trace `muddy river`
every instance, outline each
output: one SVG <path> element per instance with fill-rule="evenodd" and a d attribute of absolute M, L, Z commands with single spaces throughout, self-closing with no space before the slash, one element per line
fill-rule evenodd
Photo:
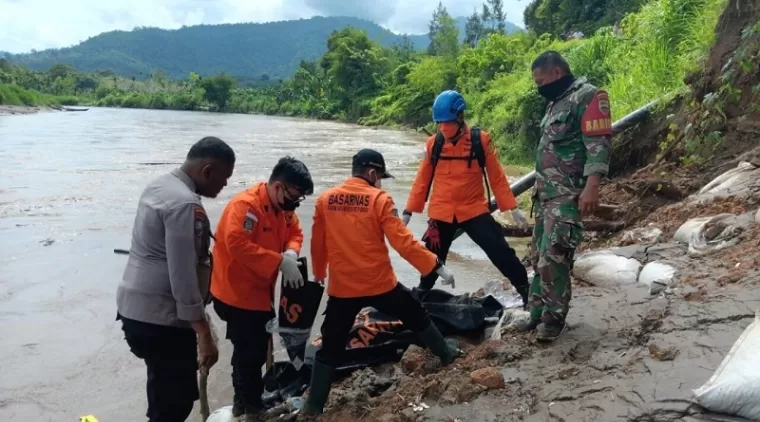
<path fill-rule="evenodd" d="M 216 199 L 203 201 L 214 226 L 227 200 L 252 183 L 266 179 L 279 157 L 290 154 L 306 162 L 314 178 L 316 194 L 350 176 L 350 157 L 362 147 L 372 147 L 384 153 L 390 171 L 397 177 L 382 186 L 401 204 L 405 203 L 422 151 L 419 135 L 327 122 L 245 115 L 93 108 L 83 113 L 49 113 L 0 117 L 0 267 L 0 353 L 3 369 L 0 378 L 0 420 L 71 421 L 91 413 L 102 422 L 145 420 L 145 365 L 130 353 L 115 317 L 115 292 L 127 259 L 112 252 L 114 248 L 128 248 L 137 200 L 146 182 L 180 164 L 190 146 L 204 135 L 215 135 L 227 141 L 237 153 L 237 165 L 228 185 Z M 448 263 L 457 276 L 457 292 L 474 291 L 489 279 L 502 277 L 466 235 L 454 242 Z M 212 408 L 231 403 L 232 393 L 229 363 L 231 347 L 221 334 L 220 361 L 211 373 L 209 392 Z M 418 273 L 392 250 L 394 266 L 401 281 L 411 287 L 417 283 Z M 298 209 L 306 238 L 303 254 L 308 254 L 314 195 Z M 417 214 L 409 226 L 420 237 L 425 229 L 425 218 Z M 514 244 L 522 257 L 525 242 Z"/>

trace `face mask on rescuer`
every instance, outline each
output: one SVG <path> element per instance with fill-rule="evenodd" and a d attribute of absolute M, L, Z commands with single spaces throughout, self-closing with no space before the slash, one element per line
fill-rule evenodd
<path fill-rule="evenodd" d="M 561 95 L 571 86 L 575 79 L 571 73 L 560 78 L 555 81 L 538 87 L 537 89 L 539 94 L 549 101 L 553 101 Z"/>
<path fill-rule="evenodd" d="M 456 137 L 459 131 L 460 127 L 458 123 L 454 122 L 447 122 L 439 124 L 439 129 L 443 135 L 447 139 L 452 139 Z"/>
<path fill-rule="evenodd" d="M 287 191 L 285 187 L 282 187 L 282 191 L 283 199 L 282 203 L 280 204 L 280 208 L 284 211 L 293 211 L 300 206 L 300 201 L 296 201 L 288 198 L 286 195 L 286 191 Z"/>

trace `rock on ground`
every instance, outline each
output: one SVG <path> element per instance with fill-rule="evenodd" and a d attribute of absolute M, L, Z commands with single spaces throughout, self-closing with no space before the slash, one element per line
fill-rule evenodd
<path fill-rule="evenodd" d="M 500 389 L 505 387 L 505 382 L 504 377 L 500 370 L 492 367 L 480 369 L 471 373 L 471 378 L 473 382 L 484 386 L 490 389 Z"/>

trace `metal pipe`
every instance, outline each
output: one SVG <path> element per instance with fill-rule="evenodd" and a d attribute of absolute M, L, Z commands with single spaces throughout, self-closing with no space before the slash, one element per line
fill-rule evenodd
<path fill-rule="evenodd" d="M 613 135 L 619 133 L 646 119 L 650 114 L 653 107 L 658 101 L 652 101 L 646 105 L 630 113 L 612 124 Z M 515 198 L 525 192 L 533 186 L 535 182 L 536 174 L 534 170 L 529 173 L 510 186 Z M 494 197 L 492 197 L 489 204 L 490 213 L 495 211 L 499 208 Z M 461 228 L 455 231 L 454 240 L 463 234 L 463 230 Z"/>

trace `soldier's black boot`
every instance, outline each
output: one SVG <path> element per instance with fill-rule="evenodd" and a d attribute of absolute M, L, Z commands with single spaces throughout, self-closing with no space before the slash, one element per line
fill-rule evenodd
<path fill-rule="evenodd" d="M 541 320 L 528 319 L 515 324 L 516 331 L 521 332 L 529 332 L 533 331 L 537 329 L 541 323 Z"/>
<path fill-rule="evenodd" d="M 418 334 L 423 343 L 437 356 L 440 358 L 442 366 L 450 365 L 459 355 L 461 353 L 454 340 L 445 340 L 435 325 L 431 321 L 427 328 L 422 331 Z"/>
<path fill-rule="evenodd" d="M 543 323 L 538 326 L 537 331 L 536 339 L 540 341 L 544 341 L 548 342 L 556 340 L 566 329 L 566 324 L 563 322 L 550 323 L 552 324 Z"/>

